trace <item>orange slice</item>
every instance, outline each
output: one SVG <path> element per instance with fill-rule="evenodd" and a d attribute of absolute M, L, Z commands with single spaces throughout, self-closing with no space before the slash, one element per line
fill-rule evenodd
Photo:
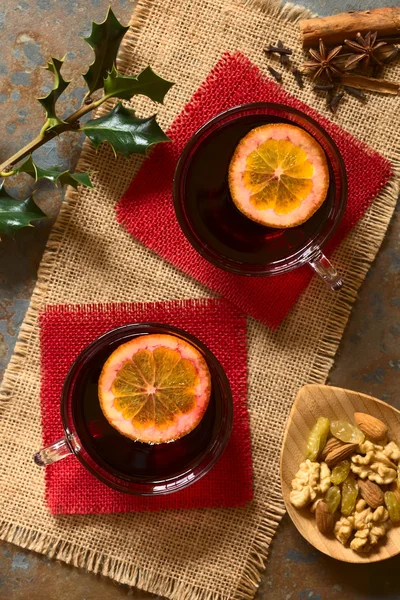
<path fill-rule="evenodd" d="M 233 201 L 239 210 L 249 218 L 263 225 L 278 228 L 294 227 L 303 223 L 311 217 L 324 202 L 329 184 L 329 171 L 324 151 L 316 140 L 301 128 L 288 124 L 279 123 L 260 126 L 250 131 L 239 143 L 235 151 L 229 167 L 229 187 Z"/>
<path fill-rule="evenodd" d="M 197 349 L 181 339 L 171 335 L 155 334 L 138 337 L 118 347 L 110 356 L 104 365 L 99 380 L 98 388 L 100 404 L 104 415 L 110 424 L 122 434 L 134 440 L 155 444 L 172 441 L 186 435 L 196 427 L 202 418 L 209 403 L 211 388 L 211 377 L 206 361 Z"/>

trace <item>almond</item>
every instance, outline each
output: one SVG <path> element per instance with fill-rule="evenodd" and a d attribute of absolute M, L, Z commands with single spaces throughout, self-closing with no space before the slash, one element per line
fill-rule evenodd
<path fill-rule="evenodd" d="M 371 441 L 376 443 L 380 441 L 387 436 L 388 428 L 381 420 L 366 413 L 357 412 L 353 414 L 358 427 L 366 436 Z"/>
<path fill-rule="evenodd" d="M 344 442 L 342 442 L 336 438 L 335 437 L 331 437 L 326 443 L 320 455 L 320 460 L 325 461 L 326 458 L 329 453 L 335 449 L 339 448 L 345 445 Z"/>
<path fill-rule="evenodd" d="M 343 444 L 339 447 L 330 451 L 326 457 L 325 461 L 330 469 L 338 463 L 348 457 L 355 452 L 358 447 L 358 444 Z"/>
<path fill-rule="evenodd" d="M 375 509 L 384 504 L 384 496 L 383 492 L 380 487 L 376 484 L 369 480 L 363 480 L 359 479 L 358 482 L 362 498 L 364 499 L 371 508 Z"/>
<path fill-rule="evenodd" d="M 330 512 L 328 506 L 325 501 L 321 500 L 317 504 L 315 513 L 317 526 L 319 530 L 322 534 L 326 535 L 332 532 L 334 525 L 334 516 Z"/>

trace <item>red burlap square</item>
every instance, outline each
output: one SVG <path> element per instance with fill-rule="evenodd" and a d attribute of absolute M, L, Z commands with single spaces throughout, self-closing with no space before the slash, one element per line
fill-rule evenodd
<path fill-rule="evenodd" d="M 234 407 L 234 420 L 231 438 L 225 452 L 210 473 L 188 488 L 173 494 L 157 497 L 135 497 L 112 490 L 95 478 L 72 456 L 46 468 L 46 500 L 52 514 L 79 514 L 139 511 L 186 508 L 242 506 L 252 498 L 252 474 L 250 436 L 246 401 L 247 383 L 246 317 L 226 301 L 209 299 L 170 302 L 151 304 L 117 304 L 86 306 L 50 306 L 42 313 L 40 318 L 42 383 L 41 396 L 43 435 L 44 445 L 49 445 L 64 435 L 60 415 L 60 398 L 63 382 L 72 363 L 85 346 L 102 334 L 116 327 L 135 322 L 157 322 L 179 327 L 196 336 L 208 346 L 222 364 L 231 385 Z"/>
<path fill-rule="evenodd" d="M 176 164 L 185 145 L 194 132 L 207 121 L 222 111 L 244 103 L 267 101 L 285 104 L 301 110 L 316 120 L 327 130 L 338 146 L 346 165 L 349 193 L 348 204 L 342 223 L 327 248 L 328 255 L 333 251 L 354 226 L 391 176 L 391 165 L 386 159 L 299 100 L 285 91 L 276 83 L 268 78 L 240 52 L 233 55 L 227 53 L 221 59 L 167 132 L 173 143 L 159 145 L 148 159 L 117 206 L 117 218 L 133 236 L 172 264 L 229 300 L 239 308 L 272 328 L 276 328 L 293 306 L 310 281 L 312 273 L 310 268 L 305 267 L 284 275 L 262 278 L 250 278 L 225 272 L 207 262 L 193 249 L 180 230 L 174 211 L 172 197 L 172 182 Z"/>

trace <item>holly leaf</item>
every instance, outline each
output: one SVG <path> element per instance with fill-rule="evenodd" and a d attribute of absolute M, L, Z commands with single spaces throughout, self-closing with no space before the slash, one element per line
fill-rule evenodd
<path fill-rule="evenodd" d="M 121 25 L 110 7 L 107 13 L 105 20 L 99 24 L 93 22 L 90 36 L 84 39 L 94 51 L 95 57 L 94 62 L 89 66 L 88 70 L 83 76 L 88 87 L 88 93 L 89 95 L 98 89 L 102 88 L 104 80 L 114 65 L 120 44 L 129 27 L 125 27 Z"/>
<path fill-rule="evenodd" d="M 56 114 L 56 103 L 61 94 L 68 86 L 70 82 L 63 79 L 60 71 L 66 57 L 60 60 L 52 57 L 44 68 L 49 71 L 54 75 L 54 82 L 53 87 L 47 96 L 38 99 L 41 104 L 44 108 L 46 112 L 46 121 L 44 129 L 51 129 L 58 125 L 65 123 L 65 122 L 58 118 Z"/>
<path fill-rule="evenodd" d="M 39 167 L 33 160 L 31 154 L 26 161 L 17 169 L 16 168 L 15 173 L 26 173 L 32 176 L 37 181 L 40 179 L 46 179 L 50 181 L 55 185 L 60 184 L 61 186 L 66 185 L 70 185 L 76 189 L 80 185 L 87 187 L 93 188 L 93 184 L 92 184 L 88 173 L 71 173 L 67 170 L 62 172 L 59 167 L 53 167 L 46 169 Z"/>
<path fill-rule="evenodd" d="M 84 133 L 88 136 L 93 143 L 96 149 L 104 142 L 108 142 L 112 147 L 115 153 L 119 152 L 127 157 L 133 154 L 145 155 L 149 147 L 157 143 L 170 141 L 157 123 L 154 116 L 143 119 L 136 117 L 134 111 L 126 108 L 119 102 L 109 113 L 102 117 L 87 121 L 83 128 Z"/>
<path fill-rule="evenodd" d="M 94 187 L 90 179 L 89 173 L 70 173 L 69 171 L 65 171 L 60 174 L 58 180 L 61 186 L 68 185 L 73 186 L 76 190 L 79 185 L 86 187 L 92 188 Z"/>
<path fill-rule="evenodd" d="M 150 66 L 146 67 L 138 76 L 127 76 L 121 75 L 113 65 L 112 69 L 104 81 L 104 87 L 105 95 L 110 98 L 113 97 L 121 99 L 128 100 L 134 95 L 141 94 L 146 96 L 156 102 L 163 103 L 166 94 L 172 86 L 173 82 L 168 81 L 162 78 L 155 73 Z"/>
<path fill-rule="evenodd" d="M 0 187 L 0 233 L 12 237 L 17 230 L 24 227 L 32 226 L 31 222 L 47 217 L 35 203 L 31 196 L 21 201 L 17 200 L 8 194 L 4 187 L 4 182 L 1 182 Z"/>

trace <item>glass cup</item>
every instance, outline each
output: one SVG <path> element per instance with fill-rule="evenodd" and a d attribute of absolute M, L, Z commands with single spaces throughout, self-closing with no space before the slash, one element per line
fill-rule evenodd
<path fill-rule="evenodd" d="M 169 494 L 189 486 L 209 472 L 226 447 L 231 433 L 233 418 L 232 394 L 228 380 L 220 363 L 208 348 L 195 337 L 176 327 L 154 323 L 140 323 L 120 327 L 101 336 L 86 347 L 71 366 L 64 383 L 61 396 L 61 415 L 65 436 L 34 455 L 34 461 L 40 466 L 48 465 L 73 454 L 84 467 L 102 482 L 119 491 L 141 496 Z M 194 430 L 177 441 L 153 445 L 134 441 L 122 435 L 108 423 L 101 410 L 97 392 L 97 382 L 104 363 L 112 352 L 120 345 L 136 337 L 156 333 L 170 334 L 183 339 L 196 348 L 206 360 L 211 376 L 211 395 L 209 405 L 202 420 Z"/>
<path fill-rule="evenodd" d="M 235 107 L 216 116 L 200 128 L 190 139 L 183 151 L 176 168 L 173 185 L 173 192 L 175 212 L 182 231 L 197 252 L 214 265 L 232 273 L 249 276 L 265 276 L 281 274 L 308 264 L 334 291 L 342 288 L 342 280 L 335 268 L 323 253 L 322 249 L 338 227 L 345 210 L 347 198 L 347 178 L 344 162 L 335 143 L 325 130 L 313 119 L 296 109 L 283 105 L 262 102 Z M 256 126 L 277 122 L 294 124 L 304 129 L 317 140 L 325 152 L 329 168 L 330 181 L 326 199 L 318 211 L 304 224 L 289 229 L 276 229 L 257 224 L 246 217 L 235 207 L 230 195 L 228 183 L 228 171 L 230 160 L 240 139 Z"/>

